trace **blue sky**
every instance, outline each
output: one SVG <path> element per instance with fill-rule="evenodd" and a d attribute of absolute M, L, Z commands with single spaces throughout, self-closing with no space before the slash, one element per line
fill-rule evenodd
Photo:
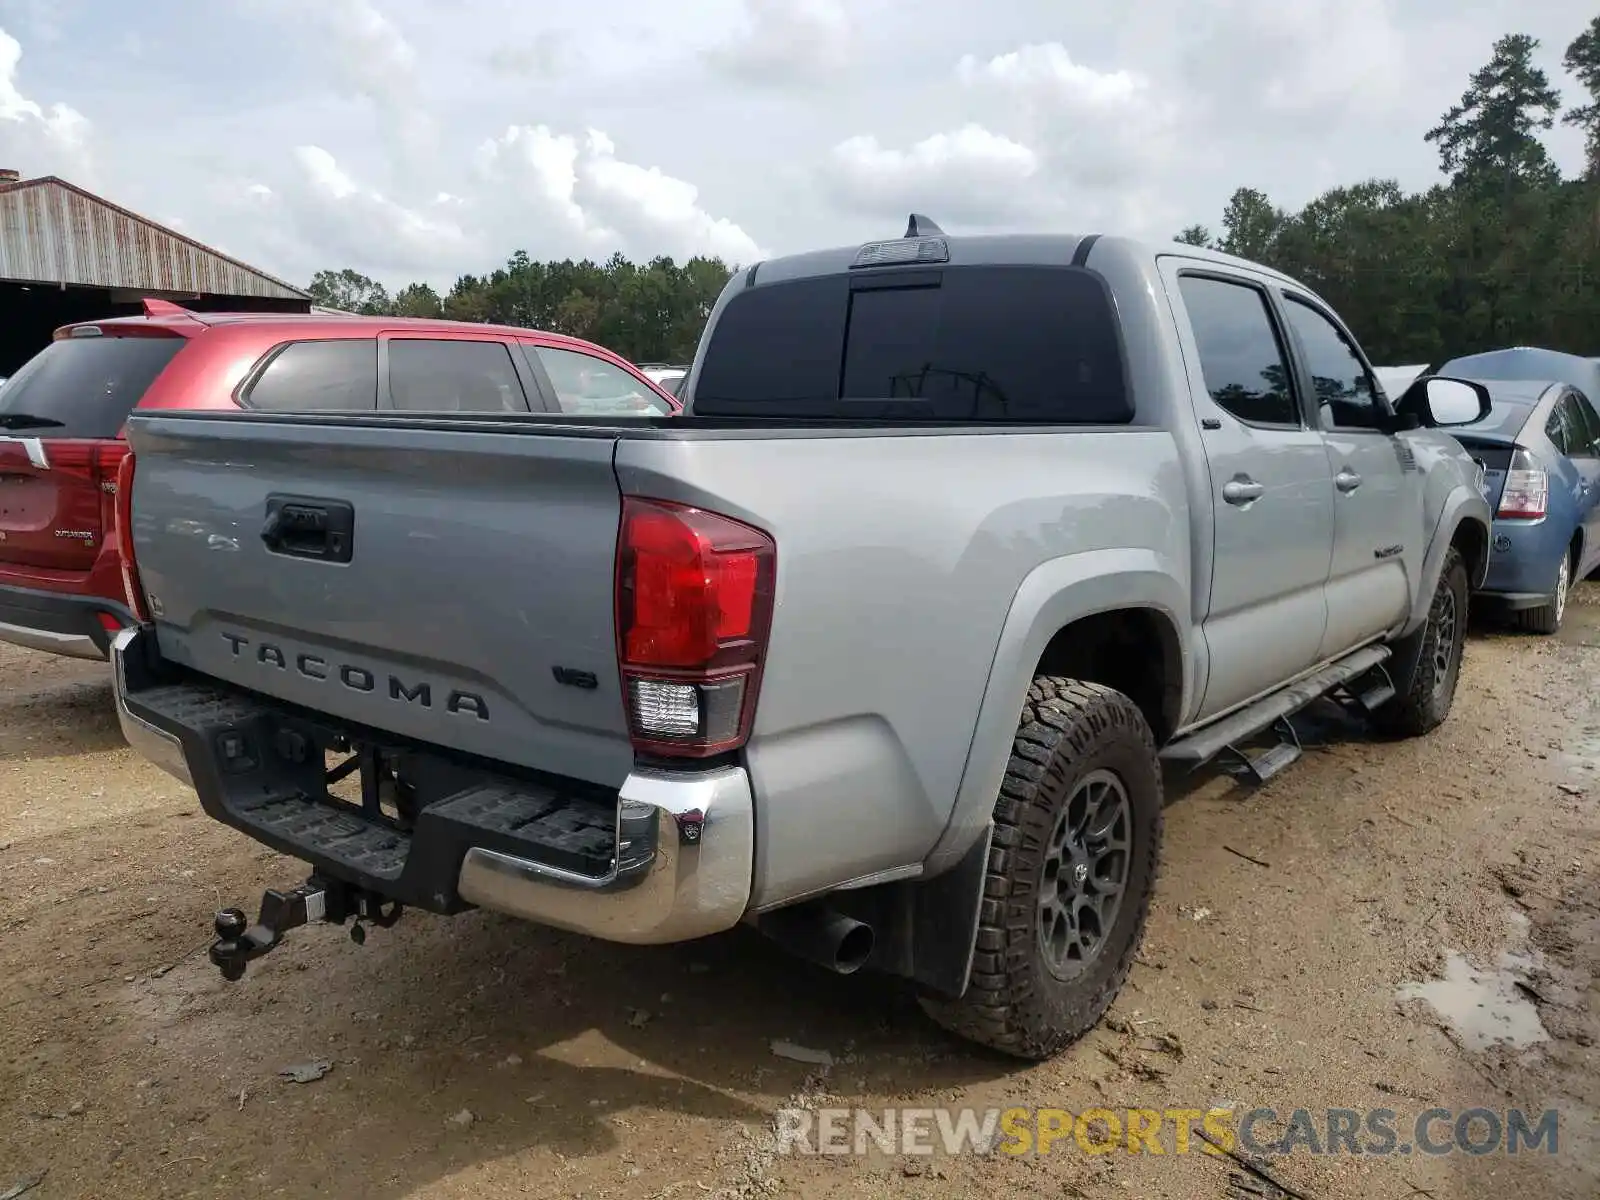
<path fill-rule="evenodd" d="M 1505 31 L 1533 33 L 1555 81 L 1577 99 L 1558 59 L 1597 9 L 1566 0 L 1449 4 L 1437 0 L 1130 0 L 1115 6 L 1068 6 L 1046 0 L 924 0 L 915 6 L 878 0 L 596 0 L 570 7 L 487 0 L 144 0 L 0 0 L 0 163 L 31 175 L 58 173 L 295 282 L 320 268 L 351 266 L 394 285 L 421 278 L 445 288 L 461 273 L 490 270 L 518 248 L 540 257 L 714 253 L 733 260 L 896 233 L 912 207 L 956 230 L 1097 229 L 1163 237 L 1196 220 L 1214 225 L 1232 188 L 1251 185 L 1294 207 L 1334 184 L 1385 175 L 1417 189 L 1437 178 L 1436 155 L 1421 139 Z M 1569 171 L 1580 157 L 1577 136 L 1559 128 L 1547 142 Z"/>

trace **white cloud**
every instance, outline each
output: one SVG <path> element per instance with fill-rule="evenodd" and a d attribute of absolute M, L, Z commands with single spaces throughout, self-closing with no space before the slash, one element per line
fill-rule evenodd
<path fill-rule="evenodd" d="M 369 101 L 378 111 L 382 134 L 389 140 L 398 159 L 409 170 L 425 164 L 437 149 L 438 125 L 429 114 L 419 71 L 419 53 L 398 26 L 369 0 L 275 0 L 283 6 L 279 15 L 300 20 L 316 35 L 315 44 L 336 88 Z"/>
<path fill-rule="evenodd" d="M 1077 62 L 1061 43 L 1031 44 L 980 63 L 969 55 L 958 64 L 957 76 L 967 88 L 982 97 L 992 94 L 1051 165 L 1053 178 L 1098 191 L 1145 185 L 1160 168 L 1176 165 L 1178 148 L 1173 137 L 1177 127 L 1178 105 L 1147 76 L 1127 69 L 1101 71 Z"/>
<path fill-rule="evenodd" d="M 1420 60 L 1408 54 L 1408 39 L 1392 0 L 1300 0 L 1292 5 L 1273 0 L 1213 0 L 1201 8 L 1173 3 L 1165 11 L 1183 23 L 1173 30 L 1173 57 L 1182 78 L 1221 120 L 1251 114 L 1258 128 L 1265 122 L 1296 124 L 1300 130 L 1391 113 L 1419 71 L 1428 69 L 1427 45 L 1420 39 L 1409 48 L 1424 53 Z M 1488 42 L 1481 49 L 1487 59 Z"/>
<path fill-rule="evenodd" d="M 1110 112 L 1139 101 L 1151 88 L 1146 78 L 1126 70 L 1101 72 L 1075 62 L 1063 45 L 1055 42 L 1029 45 L 982 61 L 969 54 L 957 63 L 957 76 L 965 85 L 998 85 L 1038 103 L 1053 105 L 1082 113 Z"/>
<path fill-rule="evenodd" d="M 561 75 L 577 49 L 570 31 L 558 29 L 539 29 L 524 43 L 499 45 L 489 52 L 484 61 L 494 70 L 515 77 L 553 78 Z"/>
<path fill-rule="evenodd" d="M 712 66 L 736 80 L 747 84 L 784 86 L 815 81 L 842 70 L 852 62 L 856 40 L 855 29 L 842 0 L 743 0 L 744 23 L 735 35 L 715 44 L 705 55 Z"/>
<path fill-rule="evenodd" d="M 23 49 L 16 39 L 0 28 L 0 165 L 33 176 L 52 173 L 83 176 L 92 174 L 89 146 L 91 127 L 87 118 L 69 105 L 57 101 L 47 108 L 23 94 L 19 86 L 18 75 Z"/>
<path fill-rule="evenodd" d="M 873 136 L 854 136 L 834 146 L 827 184 L 843 204 L 870 213 L 923 211 L 941 213 L 954 220 L 983 225 L 1002 217 L 1022 215 L 1027 209 L 1029 188 L 1040 170 L 1039 156 L 1029 147 L 970 122 L 950 133 L 937 133 L 903 150 L 882 147 Z"/>
<path fill-rule="evenodd" d="M 620 159 L 611 137 L 591 128 L 582 140 L 541 126 L 513 126 L 478 149 L 477 166 L 483 186 L 479 195 L 515 194 L 556 220 L 590 252 L 602 253 L 608 248 L 631 248 L 645 257 L 658 253 L 684 257 L 702 253 L 748 264 L 764 253 L 750 235 L 732 221 L 710 215 L 701 205 L 697 187 L 654 166 L 645 166 Z"/>
<path fill-rule="evenodd" d="M 881 147 L 872 135 L 859 135 L 834 146 L 831 163 L 838 173 L 832 192 L 851 206 L 881 213 L 911 206 L 980 227 L 1007 228 L 1028 224 L 1097 220 L 1116 205 L 1147 220 L 1160 220 L 1160 204 L 1148 191 L 1159 167 L 1172 155 L 1173 104 L 1144 75 L 1124 69 L 1102 71 L 1077 62 L 1061 43 L 1031 44 L 984 59 L 968 54 L 958 59 L 953 73 L 968 111 L 983 114 L 984 124 L 970 119 L 952 131 L 930 135 L 903 151 Z"/>

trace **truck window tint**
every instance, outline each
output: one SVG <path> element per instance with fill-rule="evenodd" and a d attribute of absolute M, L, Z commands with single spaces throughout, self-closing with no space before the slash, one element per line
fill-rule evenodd
<path fill-rule="evenodd" d="M 290 344 L 276 354 L 251 386 L 245 400 L 253 408 L 275 411 L 368 411 L 376 408 L 377 366 L 377 344 L 375 338 L 308 341 Z"/>
<path fill-rule="evenodd" d="M 642 416 L 666 416 L 672 412 L 671 406 L 637 378 L 613 364 L 589 354 L 546 346 L 531 346 L 550 379 L 563 413 L 597 415 Z"/>
<path fill-rule="evenodd" d="M 529 409 L 507 345 L 492 341 L 407 339 L 395 338 L 388 341 L 389 391 L 395 410 L 427 412 L 525 412 Z"/>
<path fill-rule="evenodd" d="M 1253 286 L 1194 276 L 1180 277 L 1180 292 L 1196 339 L 1205 386 L 1213 400 L 1226 411 L 1248 424 L 1301 425 L 1300 417 L 1289 380 L 1287 361 L 1267 307 L 1266 295 Z"/>
<path fill-rule="evenodd" d="M 1292 296 L 1286 296 L 1285 310 L 1288 322 L 1298 338 L 1317 397 L 1326 419 L 1336 428 L 1376 430 L 1383 428 L 1373 381 L 1343 333 L 1320 312 Z"/>
<path fill-rule="evenodd" d="M 99 439 L 114 438 L 153 381 L 187 343 L 180 337 L 113 337 L 66 338 L 52 342 L 9 378 L 0 394 L 0 413 L 23 414 L 62 423 L 28 430 L 30 436 Z"/>
<path fill-rule="evenodd" d="M 1083 268 L 970 266 L 856 278 L 839 275 L 761 285 L 739 293 L 725 306 L 712 331 L 696 385 L 694 411 L 702 415 L 1095 424 L 1127 424 L 1135 414 L 1125 379 L 1116 314 L 1101 278 Z"/>

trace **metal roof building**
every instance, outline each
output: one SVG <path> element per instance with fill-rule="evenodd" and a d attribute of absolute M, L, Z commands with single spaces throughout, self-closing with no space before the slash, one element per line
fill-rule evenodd
<path fill-rule="evenodd" d="M 75 321 L 136 314 L 144 297 L 164 298 L 195 310 L 306 312 L 312 307 L 308 294 L 284 281 L 53 176 L 22 180 L 16 171 L 0 170 L 0 375 L 7 375 L 47 343 L 55 327 Z"/>

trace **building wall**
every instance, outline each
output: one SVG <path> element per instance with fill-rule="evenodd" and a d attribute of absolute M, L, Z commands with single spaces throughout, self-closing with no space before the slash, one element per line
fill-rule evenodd
<path fill-rule="evenodd" d="M 46 179 L 0 188 L 0 278 L 22 282 L 63 284 L 181 294 L 206 293 L 225 296 L 304 299 L 303 292 L 56 179 Z"/>

